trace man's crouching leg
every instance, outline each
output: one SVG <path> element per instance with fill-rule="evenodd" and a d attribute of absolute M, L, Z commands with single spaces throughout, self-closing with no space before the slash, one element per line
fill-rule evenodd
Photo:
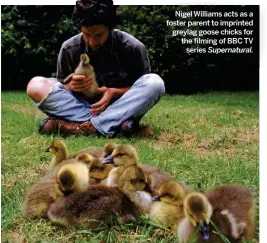
<path fill-rule="evenodd" d="M 50 117 L 46 119 L 41 123 L 39 130 L 40 134 L 51 134 L 55 133 L 63 135 L 89 135 L 96 134 L 96 130 L 90 121 L 92 116 L 89 111 L 90 107 L 88 103 L 80 101 L 80 100 L 73 96 L 71 92 L 65 89 L 64 85 L 60 83 L 55 79 L 40 77 L 35 77 L 31 79 L 27 87 L 27 93 L 31 99 L 35 102 L 37 107 Z M 64 116 L 64 119 L 60 118 Z"/>

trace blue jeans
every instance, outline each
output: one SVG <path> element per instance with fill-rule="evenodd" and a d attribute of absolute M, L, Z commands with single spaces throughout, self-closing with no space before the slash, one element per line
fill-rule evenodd
<path fill-rule="evenodd" d="M 136 118 L 144 115 L 158 102 L 165 91 L 164 81 L 156 74 L 146 74 L 139 78 L 126 93 L 106 108 L 107 109 L 98 115 L 93 117 L 90 111 L 90 104 L 85 100 L 77 98 L 69 91 L 64 88 L 64 85 L 59 82 L 52 86 L 50 91 L 46 98 L 45 98 L 40 102 L 36 104 L 37 107 L 49 116 L 55 117 L 69 121 L 83 122 L 89 120 L 90 120 L 99 133 L 105 136 L 113 136 L 124 121 L 132 118 Z"/>

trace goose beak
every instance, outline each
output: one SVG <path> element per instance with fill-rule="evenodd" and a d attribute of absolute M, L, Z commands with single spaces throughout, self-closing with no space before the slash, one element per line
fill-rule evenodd
<path fill-rule="evenodd" d="M 201 221 L 199 230 L 201 235 L 201 236 L 203 240 L 208 241 L 209 239 L 209 227 L 205 221 L 203 222 L 202 223 Z"/>
<path fill-rule="evenodd" d="M 152 197 L 152 201 L 159 201 L 160 200 L 160 196 L 158 195 L 156 195 Z"/>
<path fill-rule="evenodd" d="M 103 164 L 105 164 L 114 163 L 114 159 L 112 154 L 110 155 L 106 156 L 108 157 L 103 158 L 102 163 Z"/>

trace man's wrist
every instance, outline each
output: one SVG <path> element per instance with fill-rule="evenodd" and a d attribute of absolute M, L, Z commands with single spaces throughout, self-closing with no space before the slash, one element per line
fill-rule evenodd
<path fill-rule="evenodd" d="M 114 97 L 121 96 L 125 93 L 131 88 L 129 87 L 125 87 L 127 88 L 110 88 L 112 93 Z"/>
<path fill-rule="evenodd" d="M 74 92 L 73 85 L 72 87 L 71 83 L 66 84 L 64 85 L 65 89 L 69 90 L 70 92 Z"/>

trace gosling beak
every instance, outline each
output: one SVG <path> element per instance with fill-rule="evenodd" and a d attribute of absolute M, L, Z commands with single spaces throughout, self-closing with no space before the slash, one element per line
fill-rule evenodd
<path fill-rule="evenodd" d="M 50 147 L 49 147 L 44 150 L 46 152 L 50 152 Z"/>
<path fill-rule="evenodd" d="M 114 159 L 112 154 L 110 155 L 106 156 L 108 157 L 103 158 L 102 163 L 103 164 L 105 164 L 114 163 Z"/>
<path fill-rule="evenodd" d="M 160 201 L 160 196 L 158 195 L 156 195 L 152 197 L 152 201 Z"/>
<path fill-rule="evenodd" d="M 208 241 L 209 239 L 209 228 L 208 224 L 204 221 L 205 222 L 201 222 L 200 225 L 199 231 L 200 231 L 201 236 L 203 240 Z"/>

